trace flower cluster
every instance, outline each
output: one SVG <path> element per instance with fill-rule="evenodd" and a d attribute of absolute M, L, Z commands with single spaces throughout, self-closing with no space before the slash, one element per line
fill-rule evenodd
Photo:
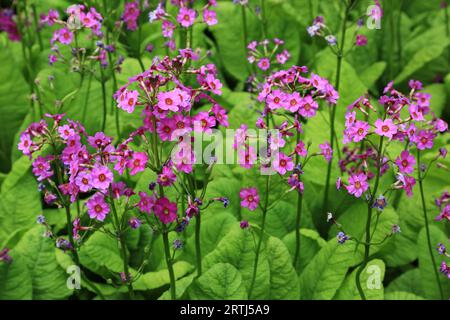
<path fill-rule="evenodd" d="M 435 220 L 440 221 L 444 220 L 445 221 L 450 221 L 450 194 L 446 191 L 442 193 L 442 194 L 439 198 L 435 200 L 436 205 L 441 211 L 439 215 L 435 218 Z"/>
<path fill-rule="evenodd" d="M 349 174 L 349 179 L 346 187 L 349 193 L 359 198 L 369 189 L 369 181 L 375 177 L 377 170 L 380 177 L 389 170 L 391 163 L 396 172 L 397 180 L 391 189 L 404 189 L 407 195 L 411 197 L 413 186 L 417 183 L 413 175 L 417 167 L 417 162 L 412 153 L 413 149 L 420 151 L 433 148 L 433 141 L 439 133 L 447 132 L 448 126 L 442 119 L 438 119 L 430 110 L 430 94 L 421 92 L 422 86 L 420 82 L 412 80 L 409 83 L 411 91 L 408 96 L 394 89 L 391 81 L 384 90 L 384 95 L 378 100 L 383 110 L 377 110 L 367 97 L 360 97 L 348 107 L 348 111 L 345 116 L 344 144 L 355 143 L 355 147 L 350 149 L 347 145 L 343 149 L 345 156 L 340 162 L 341 171 Z M 384 139 L 388 145 L 395 142 L 404 144 L 405 148 L 396 158 L 390 158 L 385 148 L 376 145 L 376 137 Z M 445 157 L 446 153 L 443 149 L 435 158 Z M 339 189 L 342 184 L 340 179 L 337 185 Z M 431 114 L 431 119 L 427 120 L 425 116 Z M 362 116 L 362 120 L 358 119 L 358 114 Z M 380 113 L 383 117 L 379 118 Z"/>
<path fill-rule="evenodd" d="M 8 38 L 12 41 L 20 41 L 21 37 L 16 23 L 13 19 L 14 13 L 12 10 L 8 9 L 4 9 L 0 10 L 0 32 L 5 32 L 8 34 Z"/>
<path fill-rule="evenodd" d="M 248 61 L 252 64 L 256 64 L 258 68 L 263 71 L 267 71 L 271 66 L 275 62 L 280 65 L 284 65 L 290 57 L 289 52 L 285 49 L 281 51 L 281 46 L 284 45 L 284 41 L 277 38 L 275 38 L 272 45 L 270 40 L 264 40 L 260 42 L 253 41 L 247 46 L 248 52 Z M 274 48 L 269 48 L 272 46 Z"/>
<path fill-rule="evenodd" d="M 122 20 L 123 20 L 128 30 L 133 31 L 137 29 L 137 22 L 139 17 L 141 13 L 139 6 L 139 1 L 133 1 L 131 2 L 126 2 L 125 4 L 124 11 L 122 16 Z"/>
<path fill-rule="evenodd" d="M 193 9 L 191 5 L 193 1 L 189 0 L 176 0 L 171 2 L 172 5 L 178 8 L 178 12 L 176 16 L 171 15 L 167 9 L 165 3 L 160 2 L 155 10 L 149 13 L 149 19 L 150 23 L 157 21 L 161 21 L 162 33 L 163 37 L 167 39 L 166 46 L 172 51 L 176 49 L 176 45 L 174 39 L 174 34 L 177 28 L 185 29 L 193 27 L 194 24 L 199 16 L 197 10 Z M 210 8 L 217 6 L 216 0 L 208 0 L 206 4 L 202 9 L 202 21 L 209 26 L 212 26 L 218 23 L 216 12 Z"/>

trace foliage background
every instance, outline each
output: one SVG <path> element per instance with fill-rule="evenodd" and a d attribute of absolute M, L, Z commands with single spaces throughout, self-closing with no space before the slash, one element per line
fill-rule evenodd
<path fill-rule="evenodd" d="M 94 80 L 88 96 L 86 80 L 80 88 L 79 76 L 58 66 L 48 67 L 49 43 L 45 41 L 45 51 L 34 47 L 30 71 L 22 59 L 20 43 L 9 41 L 4 33 L 0 37 L 0 184 L 0 248 L 9 247 L 14 261 L 11 265 L 0 263 L 0 299 L 37 299 L 96 298 L 91 286 L 83 281 L 83 290 L 76 295 L 66 288 L 66 267 L 71 264 L 70 258 L 55 247 L 51 240 L 42 237 L 43 229 L 34 222 L 39 214 L 44 214 L 56 233 L 63 235 L 65 231 L 65 217 L 61 210 L 44 206 L 34 178 L 30 170 L 30 161 L 17 151 L 18 134 L 39 116 L 30 103 L 30 81 L 38 81 L 47 90 L 43 99 L 46 112 L 54 112 L 56 101 L 75 91 L 66 108 L 68 116 L 75 120 L 83 120 L 83 109 L 87 108 L 84 118 L 87 131 L 92 134 L 99 130 L 101 118 L 101 93 L 99 82 Z M 450 40 L 446 33 L 444 11 L 439 6 L 439 1 L 389 1 L 383 1 L 384 14 L 380 31 L 363 29 L 369 45 L 351 51 L 344 60 L 337 115 L 337 130 L 341 141 L 344 115 L 347 105 L 366 92 L 378 96 L 387 82 L 393 79 L 399 89 L 406 89 L 409 78 L 418 79 L 426 85 L 424 91 L 432 94 L 431 109 L 448 121 L 450 117 L 450 47 Z M 294 250 L 295 198 L 282 200 L 268 212 L 267 228 L 268 238 L 265 242 L 255 286 L 254 299 L 358 299 L 358 294 L 354 282 L 354 267 L 362 260 L 362 249 L 351 244 L 339 245 L 335 238 L 336 230 L 328 225 L 320 209 L 325 178 L 319 161 L 305 173 L 305 195 L 301 234 L 302 248 L 299 267 L 295 270 L 290 262 Z M 188 229 L 183 253 L 176 258 L 177 293 L 179 297 L 194 299 L 246 299 L 254 258 L 252 235 L 239 229 L 239 221 L 244 218 L 255 224 L 261 223 L 259 214 L 240 210 L 238 191 L 244 185 L 262 185 L 256 172 L 250 174 L 238 167 L 217 166 L 208 192 L 209 196 L 226 196 L 231 200 L 228 209 L 212 208 L 205 213 L 202 234 L 205 275 L 194 281 L 194 254 L 192 236 L 193 227 Z M 403 231 L 380 248 L 373 247 L 370 265 L 378 265 L 383 271 L 383 286 L 378 290 L 366 290 L 368 297 L 374 299 L 435 299 L 439 297 L 426 245 L 419 195 L 416 191 L 413 198 L 393 202 L 381 215 L 375 239 L 381 239 L 392 224 L 398 223 Z M 208 29 L 203 26 L 196 26 L 193 46 L 212 51 L 210 59 L 219 67 L 221 80 L 226 86 L 220 102 L 228 109 L 232 129 L 243 123 L 253 124 L 258 116 L 248 107 L 252 103 L 249 93 L 244 92 L 244 82 L 247 75 L 247 62 L 242 47 L 242 32 L 239 8 L 228 1 L 218 1 L 219 24 Z M 291 54 L 290 64 L 305 65 L 322 76 L 333 80 L 337 61 L 325 44 L 309 37 L 305 29 L 318 14 L 323 15 L 331 30 L 338 30 L 342 13 L 340 1 L 268 0 L 267 13 L 269 36 L 284 39 Z M 139 296 L 146 299 L 166 299 L 169 279 L 164 262 L 161 238 L 145 227 L 129 232 L 126 237 L 131 268 L 137 268 L 148 257 L 144 275 L 134 284 Z M 121 261 L 117 245 L 102 234 L 95 233 L 80 252 L 81 262 L 91 280 L 108 299 L 125 298 L 126 287 L 113 287 L 107 280 L 121 272 Z M 433 202 L 450 184 L 448 171 L 433 170 L 425 182 L 432 243 L 447 242 L 450 225 L 433 222 L 434 217 L 439 213 Z M 365 222 L 365 204 L 333 190 L 330 200 L 336 215 L 351 234 L 362 236 Z M 118 50 L 126 57 L 119 79 L 119 85 L 141 71 L 136 57 L 137 39 L 135 34 L 130 33 L 120 39 Z M 141 48 L 151 41 L 155 46 L 155 52 L 144 57 L 144 64 L 148 66 L 153 55 L 164 55 L 159 26 L 144 23 Z M 315 117 L 308 125 L 307 137 L 315 146 L 328 139 L 328 117 L 323 110 L 322 116 Z M 39 13 L 55 7 L 62 12 L 72 1 L 34 0 Z M 124 134 L 139 126 L 140 118 L 120 113 Z M 249 16 L 249 39 L 261 39 L 259 20 Z M 149 175 L 144 174 L 129 182 L 138 190 L 147 188 Z M 354 21 L 372 2 L 363 0 L 353 16 Z M 446 298 L 450 295 L 449 280 L 441 276 Z M 449 145 L 448 135 L 436 142 L 436 148 Z M 351 46 L 354 25 L 350 29 L 346 43 Z M 282 191 L 272 190 L 270 200 L 279 197 Z M 49 39 L 52 31 L 43 29 L 43 39 Z M 49 75 L 54 76 L 54 90 L 50 90 Z M 114 137 L 115 131 L 112 125 L 105 131 Z M 113 0 L 119 9 L 124 1 Z M 110 93 L 112 84 L 110 79 L 106 85 Z M 332 181 L 339 175 L 335 167 Z M 450 168 L 448 157 L 445 163 Z"/>

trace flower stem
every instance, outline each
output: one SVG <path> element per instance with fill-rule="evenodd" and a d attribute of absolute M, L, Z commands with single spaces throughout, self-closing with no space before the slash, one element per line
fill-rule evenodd
<path fill-rule="evenodd" d="M 298 194 L 297 203 L 296 225 L 295 229 L 296 241 L 296 245 L 293 263 L 294 267 L 296 267 L 300 254 L 300 225 L 301 221 L 302 205 L 303 196 L 301 192 L 299 190 Z M 297 132 L 297 144 L 299 143 L 300 139 L 300 132 Z M 299 162 L 299 156 L 300 155 L 296 154 L 296 164 L 300 163 Z"/>
<path fill-rule="evenodd" d="M 167 230 L 163 230 L 162 237 L 163 235 L 163 240 L 165 253 L 166 263 L 168 268 L 170 280 L 170 292 L 171 298 L 172 300 L 176 300 L 176 287 L 174 271 L 173 269 L 171 256 L 170 253 L 170 247 L 168 237 L 168 232 Z"/>
<path fill-rule="evenodd" d="M 361 285 L 361 281 L 360 277 L 362 272 L 367 265 L 369 258 L 370 251 L 371 233 L 371 223 L 372 217 L 373 201 L 376 196 L 378 189 L 383 156 L 382 147 L 383 149 L 383 136 L 381 136 L 379 142 L 377 163 L 376 174 L 373 190 L 368 201 L 368 213 L 365 230 L 365 235 L 366 239 L 364 245 L 364 256 L 363 261 L 357 271 L 356 276 L 356 284 L 358 292 L 362 300 L 366 300 L 366 297 L 364 293 Z"/>
<path fill-rule="evenodd" d="M 252 279 L 248 295 L 248 298 L 251 299 L 252 294 L 256 278 L 257 270 L 259 259 L 262 243 L 264 235 L 265 225 L 267 213 L 268 203 L 268 199 L 270 183 L 270 175 L 266 176 L 265 198 L 263 210 L 263 213 L 261 226 L 260 235 L 257 246 L 254 266 L 253 268 Z"/>
<path fill-rule="evenodd" d="M 201 276 L 202 272 L 202 258 L 201 254 L 200 237 L 201 217 L 201 213 L 200 210 L 196 216 L 195 236 L 195 245 L 196 255 L 197 273 L 197 277 Z"/>
<path fill-rule="evenodd" d="M 104 72 L 101 66 L 100 65 L 101 79 L 102 94 L 103 108 L 103 115 L 102 122 L 101 131 L 104 132 L 106 127 L 107 107 L 106 96 L 106 88 L 105 81 Z"/>
<path fill-rule="evenodd" d="M 113 216 L 115 221 L 116 229 L 117 236 L 119 241 L 119 245 L 123 262 L 124 272 L 128 290 L 130 300 L 134 300 L 134 293 L 131 278 L 129 271 L 128 265 L 128 261 L 126 249 L 126 245 L 125 240 L 123 236 L 123 232 L 119 218 L 115 207 L 112 189 L 110 186 L 109 194 Z"/>
<path fill-rule="evenodd" d="M 437 267 L 431 242 L 430 230 L 429 229 L 428 219 L 426 206 L 423 185 L 423 178 L 420 172 L 421 161 L 421 157 L 420 150 L 417 149 L 417 165 L 419 169 L 418 172 L 418 177 L 421 200 L 424 218 L 428 250 L 430 255 L 433 268 L 440 294 L 441 300 L 444 298 L 443 291 L 441 284 Z"/>
<path fill-rule="evenodd" d="M 353 5 L 352 1 L 348 1 L 350 2 L 346 5 L 345 12 L 341 32 L 341 44 L 337 56 L 337 63 L 335 84 L 335 88 L 337 91 L 339 90 L 342 61 L 344 55 L 345 39 L 346 32 L 347 28 L 346 26 L 349 16 L 351 9 Z M 331 176 L 331 172 L 333 161 L 333 157 L 328 163 L 327 169 L 326 182 L 325 186 L 323 202 L 322 207 L 322 212 L 326 213 L 328 210 L 328 203 L 330 183 Z M 332 150 L 334 149 L 335 135 L 335 130 L 336 106 L 331 108 L 330 121 L 330 145 Z"/>
<path fill-rule="evenodd" d="M 243 41 L 244 59 L 247 55 L 248 35 L 246 11 L 246 7 L 245 6 L 241 6 L 242 18 L 242 23 L 243 37 Z M 248 66 L 247 59 L 245 59 L 245 64 L 247 67 L 249 74 L 250 72 L 250 67 Z"/>

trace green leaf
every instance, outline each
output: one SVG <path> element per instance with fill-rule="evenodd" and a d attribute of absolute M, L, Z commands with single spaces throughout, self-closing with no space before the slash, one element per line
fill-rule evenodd
<path fill-rule="evenodd" d="M 203 264 L 205 271 L 218 263 L 228 263 L 234 266 L 240 272 L 247 291 L 249 290 L 251 283 L 256 254 L 254 238 L 250 230 L 243 230 L 236 226 L 220 241 L 215 250 L 204 257 Z M 254 286 L 251 299 L 262 299 L 267 298 L 268 292 L 270 288 L 270 273 L 269 264 L 266 258 L 264 248 L 262 248 L 260 254 Z"/>
<path fill-rule="evenodd" d="M 297 269 L 298 274 L 301 274 L 312 259 L 316 254 L 326 243 L 315 230 L 307 229 L 300 229 L 300 254 Z M 295 254 L 296 242 L 296 237 L 295 230 L 285 236 L 282 240 L 288 249 L 291 256 L 293 260 Z"/>
<path fill-rule="evenodd" d="M 301 299 L 310 300 L 328 300 L 332 298 L 343 282 L 348 269 L 354 262 L 354 244 L 349 242 L 342 245 L 337 242 L 336 239 L 331 239 L 316 255 L 307 266 L 300 277 Z"/>
<path fill-rule="evenodd" d="M 165 269 L 154 272 L 150 272 L 146 273 L 139 277 L 137 281 L 133 284 L 134 290 L 150 290 L 159 288 L 164 286 L 170 284 L 169 270 Z M 194 269 L 192 265 L 184 261 L 174 263 L 173 267 L 175 275 L 175 279 L 179 279 L 189 273 Z"/>
<path fill-rule="evenodd" d="M 188 288 L 187 293 L 190 299 L 197 300 L 242 300 L 247 298 L 247 293 L 241 275 L 237 269 L 230 264 L 226 263 L 219 263 L 214 265 L 192 283 L 190 287 Z"/>
<path fill-rule="evenodd" d="M 27 96 L 29 95 L 29 88 L 25 80 L 20 73 L 20 69 L 16 64 L 12 63 L 13 60 L 12 53 L 10 49 L 1 43 L 0 46 L 0 59 L 5 62 L 8 61 L 11 63 L 4 63 L 0 75 L 0 112 L 1 116 L 0 145 L 0 171 L 7 172 L 11 169 L 11 149 L 17 147 L 13 144 L 14 138 L 30 108 L 30 101 Z"/>
<path fill-rule="evenodd" d="M 11 263 L 0 262 L 0 300 L 31 300 L 33 296 L 33 291 L 31 277 L 26 261 L 21 256 L 11 253 L 13 260 Z"/>
<path fill-rule="evenodd" d="M 376 81 L 381 77 L 386 67 L 386 62 L 382 61 L 380 61 L 373 64 L 369 67 L 364 69 L 364 70 L 360 75 L 359 73 L 359 77 L 363 84 L 368 88 L 370 88 L 375 85 Z"/>
<path fill-rule="evenodd" d="M 418 296 L 423 296 L 423 293 L 421 285 L 421 277 L 419 268 L 414 268 L 403 273 L 396 278 L 392 280 L 386 289 L 386 293 L 399 292 L 409 292 L 414 294 Z"/>
<path fill-rule="evenodd" d="M 390 292 L 385 294 L 385 300 L 423 300 L 425 299 L 421 297 L 409 292 L 395 291 L 394 292 Z"/>
<path fill-rule="evenodd" d="M 271 236 L 267 241 L 266 248 L 266 253 L 269 264 L 270 272 L 270 286 L 269 299 L 278 300 L 286 299 L 293 300 L 299 298 L 300 292 L 298 277 L 292 264 L 292 260 L 286 247 L 280 239 Z"/>
<path fill-rule="evenodd" d="M 431 225 L 429 227 L 432 253 L 437 264 L 433 266 L 428 246 L 425 227 L 419 233 L 417 241 L 419 261 L 419 267 L 421 280 L 421 284 L 425 299 L 441 299 L 435 272 L 438 271 L 438 276 L 443 292 L 443 298 L 447 299 L 450 294 L 450 285 L 447 277 L 439 273 L 439 268 L 442 261 L 446 261 L 444 256 L 438 254 L 437 250 L 435 250 L 435 246 L 440 242 L 444 243 L 448 238 L 445 233 L 435 226 Z"/>
<path fill-rule="evenodd" d="M 191 274 L 176 281 L 176 298 L 178 299 L 182 299 L 187 289 L 191 284 L 196 276 L 193 274 Z M 170 289 L 164 292 L 158 299 L 159 300 L 171 300 Z"/>
<path fill-rule="evenodd" d="M 62 299 L 71 295 L 73 293 L 67 287 L 67 274 L 60 266 L 56 258 L 54 244 L 52 240 L 43 236 L 45 229 L 41 226 L 37 226 L 26 233 L 14 249 L 15 253 L 23 257 L 28 267 L 32 279 L 33 295 L 33 299 L 41 300 Z"/>
<path fill-rule="evenodd" d="M 6 240 L 13 233 L 19 229 L 24 228 L 29 228 L 35 225 L 35 218 L 42 213 L 40 196 L 37 183 L 30 171 L 30 159 L 23 157 L 14 163 L 12 170 L 7 176 L 1 187 L 0 196 L 0 226 L 0 243 Z"/>
<path fill-rule="evenodd" d="M 383 281 L 385 273 L 385 266 L 384 261 L 377 259 L 368 262 L 367 266 L 364 269 L 361 274 L 360 281 L 366 299 L 371 300 L 384 300 L 384 294 Z M 361 298 L 357 289 L 356 282 L 356 274 L 358 269 L 355 269 L 345 280 L 341 287 L 338 291 L 334 299 L 339 300 L 360 300 Z"/>

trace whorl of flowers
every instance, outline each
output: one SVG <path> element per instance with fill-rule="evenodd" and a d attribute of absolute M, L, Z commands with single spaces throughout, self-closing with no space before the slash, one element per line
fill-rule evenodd
<path fill-rule="evenodd" d="M 379 100 L 379 108 L 375 107 L 367 97 L 361 97 L 349 106 L 345 117 L 344 144 L 355 143 L 355 147 L 344 147 L 345 158 L 340 161 L 341 171 L 350 174 L 349 182 L 346 187 L 350 194 L 359 197 L 368 190 L 369 186 L 368 182 L 376 176 L 373 170 L 380 166 L 380 177 L 389 170 L 389 163 L 394 164 L 397 180 L 392 188 L 405 190 L 408 196 L 412 196 L 412 189 L 417 181 L 412 174 L 418 169 L 416 165 L 416 161 L 412 153 L 413 149 L 421 151 L 432 148 L 436 137 L 441 133 L 448 131 L 448 125 L 443 120 L 436 117 L 430 110 L 430 94 L 421 92 L 423 86 L 420 82 L 412 80 L 408 83 L 411 90 L 407 96 L 393 88 L 393 81 L 384 88 L 384 94 Z M 379 150 L 372 138 L 377 136 L 385 139 L 387 144 L 400 143 L 404 145 L 404 149 L 399 155 L 393 155 L 383 151 L 387 149 Z M 435 159 L 446 156 L 446 150 L 440 150 Z M 381 161 L 377 163 L 378 157 L 382 157 Z M 367 146 L 363 147 L 363 143 L 367 143 Z"/>
<path fill-rule="evenodd" d="M 282 50 L 282 46 L 284 45 L 284 41 L 277 38 L 273 39 L 273 43 L 269 40 L 264 40 L 260 42 L 252 41 L 247 47 L 248 51 L 248 55 L 247 60 L 252 64 L 256 64 L 259 69 L 266 71 L 270 68 L 272 64 L 276 63 L 280 65 L 284 65 L 290 57 L 290 53 L 286 49 Z"/>
<path fill-rule="evenodd" d="M 174 39 L 174 32 L 176 32 L 177 28 L 185 29 L 190 28 L 197 22 L 203 22 L 209 26 L 212 26 L 218 23 L 216 12 L 210 8 L 217 6 L 216 0 L 208 0 L 201 10 L 202 12 L 201 17 L 196 9 L 192 8 L 191 4 L 195 1 L 187 0 L 171 0 L 170 3 L 174 6 L 178 8 L 178 12 L 176 16 L 171 15 L 166 8 L 167 3 L 160 2 L 155 10 L 149 13 L 149 19 L 150 23 L 157 21 L 161 21 L 162 33 L 163 37 L 167 39 L 166 46 L 172 51 L 176 49 L 176 45 Z"/>

